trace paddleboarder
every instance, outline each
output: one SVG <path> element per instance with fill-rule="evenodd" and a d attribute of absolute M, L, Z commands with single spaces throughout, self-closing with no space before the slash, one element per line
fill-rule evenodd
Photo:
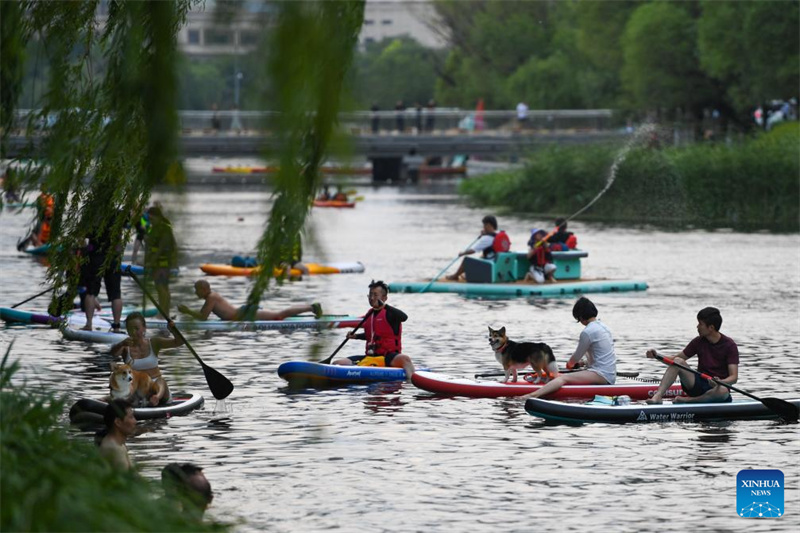
<path fill-rule="evenodd" d="M 336 360 L 331 364 L 342 365 L 389 367 L 403 368 L 406 373 L 406 380 L 410 382 L 415 369 L 410 357 L 402 353 L 402 324 L 409 318 L 404 312 L 386 304 L 388 297 L 388 285 L 382 281 L 372 281 L 369 286 L 368 301 L 371 306 L 363 322 L 365 332 L 361 333 L 348 332 L 347 339 L 366 340 L 365 355 L 361 356 L 352 356 Z"/>
<path fill-rule="evenodd" d="M 720 311 L 713 307 L 707 307 L 700 310 L 697 315 L 697 336 L 680 352 L 672 357 L 677 363 L 686 365 L 688 358 L 698 355 L 698 371 L 716 378 L 720 381 L 733 385 L 738 379 L 739 352 L 736 343 L 730 338 L 719 332 L 722 322 Z M 672 401 L 676 403 L 715 402 L 731 402 L 730 390 L 723 385 L 719 385 L 710 380 L 701 378 L 694 373 L 670 364 L 665 372 L 658 390 L 646 403 L 657 404 L 662 403 L 664 394 L 670 385 L 678 378 L 687 397 L 677 397 Z M 657 352 L 654 348 L 646 352 L 647 358 L 656 358 Z"/>

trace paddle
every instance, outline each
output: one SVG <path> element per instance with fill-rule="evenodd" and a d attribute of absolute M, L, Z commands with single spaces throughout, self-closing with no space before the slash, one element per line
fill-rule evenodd
<path fill-rule="evenodd" d="M 234 389 L 233 384 L 224 376 L 219 372 L 205 364 L 185 337 L 173 323 L 173 329 L 178 338 L 184 343 L 191 353 L 201 365 L 209 388 L 213 395 L 218 400 L 222 400 L 229 396 Z M 161 307 L 140 281 L 137 275 L 132 272 L 130 266 L 125 271 L 135 282 L 164 318 L 169 316 Z"/>
<path fill-rule="evenodd" d="M 324 360 L 320 361 L 320 364 L 330 364 L 333 358 L 349 340 L 347 335 L 344 340 L 330 356 Z M 351 334 L 355 334 L 359 328 L 363 325 L 366 320 L 372 313 L 372 309 L 370 309 L 356 327 L 352 330 Z"/>
<path fill-rule="evenodd" d="M 435 282 L 462 256 L 458 255 L 427 284 L 419 293 L 423 293 L 427 291 L 433 284 Z M 481 235 L 472 242 L 472 243 L 465 248 L 465 251 L 469 249 L 483 236 Z"/>
<path fill-rule="evenodd" d="M 681 364 L 670 358 L 654 353 L 654 357 L 663 363 L 674 366 L 693 373 L 707 380 L 711 380 L 720 385 L 756 400 L 760 402 L 787 422 L 797 422 L 800 414 L 800 409 L 796 406 L 784 400 L 776 398 L 760 398 L 752 394 L 742 390 L 709 375 Z"/>
<path fill-rule="evenodd" d="M 474 374 L 475 378 L 488 377 L 501 377 L 505 376 L 505 372 L 487 372 L 489 373 Z M 639 376 L 639 372 L 616 372 L 617 377 L 635 378 Z M 576 372 L 583 369 L 559 369 L 559 373 L 569 373 Z M 523 374 L 533 374 L 533 371 L 518 371 L 518 373 Z"/>
<path fill-rule="evenodd" d="M 11 307 L 12 309 L 17 307 L 32 300 L 49 292 L 53 290 L 53 286 L 35 295 L 12 306 Z"/>

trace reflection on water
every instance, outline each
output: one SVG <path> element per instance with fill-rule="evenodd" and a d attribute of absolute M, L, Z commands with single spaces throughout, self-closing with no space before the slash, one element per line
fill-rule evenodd
<path fill-rule="evenodd" d="M 770 421 L 684 424 L 551 426 L 525 414 L 522 399 L 438 398 L 404 383 L 291 392 L 275 372 L 281 362 L 330 354 L 343 340 L 345 331 L 186 333 L 202 360 L 232 380 L 237 389 L 224 403 L 212 399 L 198 363 L 183 349 L 164 351 L 163 372 L 177 389 L 204 391 L 206 406 L 191 415 L 140 424 L 148 430 L 132 440 L 130 450 L 145 476 L 157 479 L 164 463 L 190 460 L 203 466 L 216 494 L 210 515 L 227 520 L 245 519 L 240 531 L 372 530 L 383 531 L 530 531 L 533 527 L 562 531 L 638 531 L 668 524 L 672 528 L 741 529 L 735 513 L 735 475 L 742 468 L 778 468 L 797 481 L 798 429 Z M 697 310 L 710 304 L 722 309 L 724 331 L 741 346 L 740 388 L 758 395 L 796 398 L 800 359 L 800 240 L 798 236 L 691 231 L 677 233 L 585 223 L 578 219 L 570 223 L 589 255 L 583 266 L 585 276 L 645 279 L 652 287 L 647 292 L 589 295 L 616 339 L 619 371 L 638 371 L 642 378 L 659 378 L 665 367 L 643 356 L 648 347 L 675 354 L 694 336 Z M 274 288 L 261 302 L 265 308 L 278 308 L 301 302 L 320 301 L 330 313 L 361 314 L 367 309 L 366 288 L 371 279 L 420 280 L 436 275 L 479 232 L 486 209 L 474 210 L 455 202 L 452 184 L 399 188 L 365 188 L 356 210 L 313 210 L 305 250 L 307 258 L 365 262 L 365 274 L 314 277 Z M 582 327 L 571 318 L 572 299 L 469 299 L 449 294 L 391 294 L 389 303 L 409 314 L 402 345 L 420 367 L 463 376 L 500 369 L 486 340 L 486 327 L 506 326 L 514 339 L 547 341 L 562 362 L 572 354 Z M 203 274 L 195 267 L 202 262 L 222 262 L 253 251 L 270 205 L 268 191 L 217 188 L 191 190 L 184 197 L 156 194 L 174 217 L 185 269 L 174 285 L 176 302 L 197 306 L 191 285 Z M 64 341 L 56 329 L 0 327 L 0 352 L 14 338 L 13 354 L 23 366 L 17 381 L 62 392 L 72 401 L 82 396 L 99 397 L 108 392 L 108 348 Z M 2 212 L 0 219 L 1 306 L 20 301 L 40 290 L 45 269 L 13 248 L 30 217 Z M 553 224 L 548 218 L 500 215 L 501 227 L 510 234 L 513 248 L 523 250 L 530 228 Z M 244 278 L 209 278 L 214 288 L 235 303 L 245 302 L 251 281 Z M 799 522 L 789 514 L 781 520 L 746 524 L 757 530 L 794 531 Z M 132 282 L 123 280 L 123 294 L 133 301 L 140 297 Z M 753 255 L 742 250 L 757 250 L 759 272 L 753 272 Z M 355 354 L 364 347 L 355 341 L 347 346 Z M 530 498 L 542 504 L 532 516 Z M 31 308 L 44 308 L 45 301 L 35 300 Z M 90 439 L 91 435 L 75 431 L 75 438 Z"/>

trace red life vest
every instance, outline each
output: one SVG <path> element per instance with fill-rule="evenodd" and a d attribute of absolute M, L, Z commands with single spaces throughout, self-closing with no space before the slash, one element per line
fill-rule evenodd
<path fill-rule="evenodd" d="M 534 248 L 534 254 L 531 260 L 531 265 L 538 267 L 544 267 L 548 262 L 548 253 L 549 251 L 546 244 L 541 245 L 541 246 Z"/>
<path fill-rule="evenodd" d="M 501 230 L 494 235 L 494 242 L 493 240 L 492 248 L 495 253 L 508 252 L 511 246 L 510 243 L 510 239 L 506 233 L 506 232 Z"/>
<path fill-rule="evenodd" d="M 396 335 L 386 317 L 386 309 L 385 307 L 380 310 L 372 313 L 364 325 L 365 336 L 367 341 L 366 346 L 367 352 L 372 345 L 374 353 L 366 355 L 387 355 L 393 353 L 401 353 L 402 349 L 401 344 L 402 324 L 399 324 L 399 328 Z"/>
<path fill-rule="evenodd" d="M 568 239 L 567 239 L 565 244 L 569 249 L 573 249 L 577 248 L 577 237 L 573 234 L 571 234 Z"/>

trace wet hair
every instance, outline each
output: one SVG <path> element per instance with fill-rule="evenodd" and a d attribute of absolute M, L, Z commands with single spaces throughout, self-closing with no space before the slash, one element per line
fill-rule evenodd
<path fill-rule="evenodd" d="M 711 307 L 707 307 L 700 310 L 697 315 L 697 320 L 703 323 L 708 326 L 713 326 L 718 332 L 722 324 L 722 318 L 720 312 L 717 308 Z"/>
<path fill-rule="evenodd" d="M 557 218 L 555 222 L 556 225 L 559 231 L 566 231 L 567 227 L 567 220 L 563 218 Z"/>
<path fill-rule="evenodd" d="M 598 312 L 596 306 L 587 298 L 581 296 L 574 305 L 572 313 L 576 321 L 586 320 L 597 317 Z"/>
<path fill-rule="evenodd" d="M 496 230 L 498 227 L 498 223 L 496 217 L 492 215 L 488 215 L 483 217 L 482 222 L 484 224 L 489 224 Z"/>
<path fill-rule="evenodd" d="M 145 316 L 140 312 L 136 311 L 136 312 L 131 313 L 127 316 L 125 320 L 126 330 L 127 330 L 130 323 L 135 320 L 140 320 L 142 324 L 146 326 Z"/>
<path fill-rule="evenodd" d="M 114 424 L 117 419 L 121 420 L 125 418 L 128 409 L 132 408 L 132 404 L 128 401 L 124 399 L 114 399 L 107 405 L 104 411 L 103 419 L 107 431 L 109 431 L 113 428 Z"/>
<path fill-rule="evenodd" d="M 387 296 L 389 292 L 389 288 L 388 285 L 384 282 L 380 280 L 377 281 L 373 280 L 372 281 L 369 285 L 370 290 L 377 287 L 381 287 L 384 291 L 384 292 Z"/>
<path fill-rule="evenodd" d="M 190 502 L 198 507 L 203 508 L 207 507 L 213 499 L 213 493 L 210 484 L 204 477 L 202 482 L 197 481 L 196 475 L 202 473 L 203 468 L 193 463 L 169 463 L 161 470 L 161 480 L 165 495 L 172 498 L 177 497 Z"/>

